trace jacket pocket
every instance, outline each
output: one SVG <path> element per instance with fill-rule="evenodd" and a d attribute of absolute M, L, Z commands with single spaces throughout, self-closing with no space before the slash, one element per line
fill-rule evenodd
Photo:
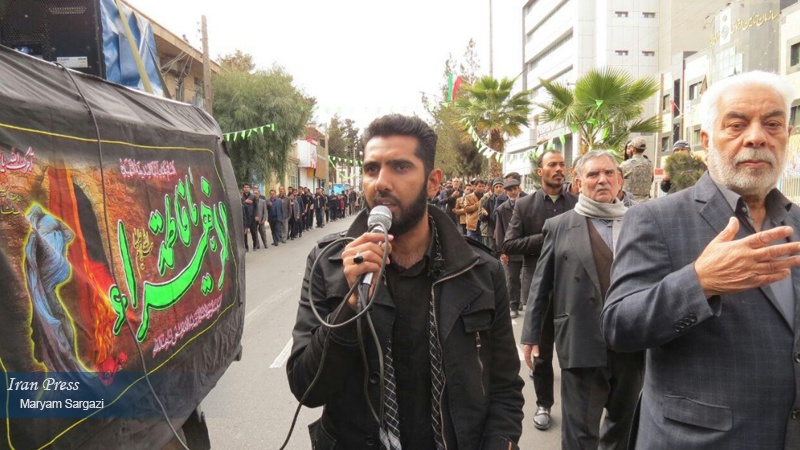
<path fill-rule="evenodd" d="M 308 426 L 312 446 L 312 450 L 336 450 L 337 440 L 327 432 L 322 424 L 322 419 L 319 419 Z"/>
<path fill-rule="evenodd" d="M 729 431 L 732 427 L 732 412 L 730 407 L 705 403 L 679 396 L 665 395 L 662 404 L 663 416 L 667 419 L 691 425 L 719 431 Z"/>
<path fill-rule="evenodd" d="M 464 323 L 465 333 L 471 334 L 476 332 L 487 331 L 491 330 L 494 310 L 484 309 L 461 315 Z"/>

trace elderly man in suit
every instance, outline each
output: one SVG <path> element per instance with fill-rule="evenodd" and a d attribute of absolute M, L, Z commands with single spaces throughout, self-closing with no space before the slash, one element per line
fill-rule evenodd
<path fill-rule="evenodd" d="M 797 297 L 800 292 L 800 210 L 775 188 L 786 163 L 790 105 L 794 97 L 791 87 L 779 76 L 764 72 L 749 72 L 718 81 L 703 95 L 701 141 L 708 154 L 708 172 L 691 188 L 629 210 L 618 245 L 609 297 L 601 318 L 605 339 L 614 348 L 626 352 L 647 349 L 647 371 L 634 430 L 638 449 L 800 449 L 800 319 Z"/>
<path fill-rule="evenodd" d="M 614 256 L 614 249 L 626 208 L 617 198 L 621 185 L 615 157 L 607 151 L 596 150 L 583 155 L 576 167 L 577 181 L 581 193 L 574 209 L 544 222 L 544 243 L 533 278 L 528 303 L 533 307 L 526 316 L 521 338 L 526 362 L 533 369 L 531 356 L 538 353 L 542 319 L 550 302 L 554 314 L 555 343 L 561 369 L 562 405 L 562 449 L 627 449 L 628 435 L 643 378 L 644 361 L 642 353 L 618 353 L 607 348 L 600 330 L 600 315 L 610 281 L 610 269 Z M 606 414 L 602 429 L 600 425 L 605 408 Z"/>

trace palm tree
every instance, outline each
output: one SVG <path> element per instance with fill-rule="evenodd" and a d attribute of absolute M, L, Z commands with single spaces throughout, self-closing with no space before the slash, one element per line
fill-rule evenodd
<path fill-rule="evenodd" d="M 528 126 L 528 118 L 531 104 L 527 92 L 512 94 L 514 79 L 504 78 L 498 80 L 490 76 L 484 76 L 471 85 L 462 85 L 456 104 L 458 121 L 466 129 L 472 127 L 481 138 L 488 138 L 487 145 L 492 149 L 502 154 L 505 149 L 505 143 L 507 139 L 517 136 L 522 132 L 522 127 Z M 502 177 L 502 167 L 496 159 L 492 158 L 490 172 L 492 177 Z"/>
<path fill-rule="evenodd" d="M 542 85 L 550 95 L 551 99 L 549 103 L 536 103 L 543 111 L 542 116 L 545 122 L 553 122 L 565 125 L 580 136 L 581 155 L 590 150 L 599 148 L 617 151 L 626 141 L 631 133 L 650 133 L 660 131 L 661 124 L 658 116 L 641 119 L 644 102 L 658 92 L 659 84 L 652 78 L 635 79 L 623 70 L 607 67 L 589 71 L 578 79 L 573 88 L 566 84 L 539 79 Z"/>

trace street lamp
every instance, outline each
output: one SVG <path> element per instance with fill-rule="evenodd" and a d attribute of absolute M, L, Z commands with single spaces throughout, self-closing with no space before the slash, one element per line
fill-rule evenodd
<path fill-rule="evenodd" d="M 489 69 L 490 75 L 493 79 L 493 15 L 492 0 L 489 0 Z"/>

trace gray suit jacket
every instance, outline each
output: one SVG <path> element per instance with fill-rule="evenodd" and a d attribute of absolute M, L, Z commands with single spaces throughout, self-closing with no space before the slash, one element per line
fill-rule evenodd
<path fill-rule="evenodd" d="M 607 365 L 607 348 L 602 336 L 599 323 L 603 300 L 597 269 L 593 258 L 586 217 L 581 216 L 572 210 L 545 221 L 543 229 L 544 242 L 534 275 L 527 305 L 533 305 L 532 310 L 526 314 L 521 340 L 522 344 L 538 344 L 543 318 L 551 298 L 554 316 L 555 341 L 560 367 L 564 369 L 587 367 L 602 367 Z"/>
<path fill-rule="evenodd" d="M 286 221 L 291 218 L 292 214 L 292 208 L 290 204 L 290 200 L 288 196 L 281 198 L 282 205 L 283 211 L 283 216 L 284 214 L 283 220 Z"/>
<path fill-rule="evenodd" d="M 733 211 L 707 173 L 694 187 L 660 199 L 632 207 L 626 214 L 612 271 L 612 282 L 602 317 L 604 337 L 612 348 L 624 351 L 647 349 L 646 374 L 641 400 L 636 449 L 761 449 L 800 448 L 800 328 L 800 312 L 795 301 L 795 324 L 789 324 L 780 311 L 769 287 L 706 299 L 692 265 L 705 246 L 724 229 Z M 785 214 L 784 223 L 794 228 L 793 242 L 800 240 L 800 210 L 776 191 L 770 197 L 786 206 L 777 208 Z M 800 292 L 800 271 L 794 269 L 791 274 L 796 297 Z M 742 225 L 737 240 L 750 234 Z"/>
<path fill-rule="evenodd" d="M 254 211 L 254 216 L 259 218 L 260 221 L 267 221 L 268 219 L 267 205 L 267 201 L 265 197 L 260 196 L 256 199 L 254 199 L 255 206 Z"/>

